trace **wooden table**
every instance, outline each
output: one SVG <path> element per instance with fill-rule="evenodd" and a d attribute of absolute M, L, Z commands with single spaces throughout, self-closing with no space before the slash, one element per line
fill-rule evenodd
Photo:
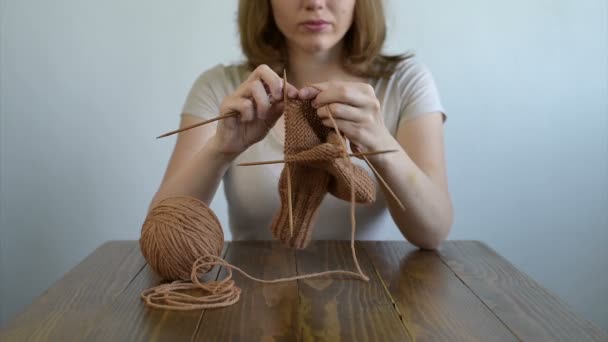
<path fill-rule="evenodd" d="M 10 322 L 0 332 L 0 341 L 71 341 L 75 340 L 98 341 L 168 340 L 229 341 L 363 340 L 380 341 L 434 340 L 529 341 L 608 341 L 608 336 L 589 322 L 575 315 L 564 303 L 482 243 L 473 241 L 447 241 L 438 252 L 421 251 L 404 242 L 356 242 L 361 268 L 372 279 L 368 281 L 329 278 L 268 285 L 257 284 L 235 273 L 235 280 L 243 292 L 239 302 L 227 308 L 189 312 L 171 312 L 146 308 L 140 298 L 140 292 L 160 281 L 143 259 L 136 241 L 113 241 L 101 246 Z M 301 252 L 290 250 L 274 242 L 247 242 L 226 243 L 223 254 L 228 261 L 259 277 L 274 278 L 340 268 L 353 270 L 349 241 L 317 241 Z M 219 272 L 215 271 L 206 277 L 217 277 Z"/>

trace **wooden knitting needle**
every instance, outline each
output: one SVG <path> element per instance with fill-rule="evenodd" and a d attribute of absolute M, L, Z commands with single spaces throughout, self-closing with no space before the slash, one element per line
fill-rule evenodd
<path fill-rule="evenodd" d="M 290 237 L 294 236 L 293 235 L 293 219 L 292 198 L 291 181 L 289 165 L 290 164 L 286 163 L 285 166 L 287 178 L 287 182 L 288 202 L 289 226 L 290 228 Z"/>
<path fill-rule="evenodd" d="M 379 173 L 367 158 L 366 156 L 363 156 L 364 161 L 365 160 L 367 164 L 372 170 L 384 186 L 389 192 L 398 205 L 400 206 L 402 210 L 405 210 L 405 207 L 394 192 L 393 191 L 388 185 Z"/>
<path fill-rule="evenodd" d="M 216 121 L 230 117 L 240 114 L 236 111 L 232 111 L 227 113 L 205 121 L 201 122 L 179 129 L 168 132 L 157 137 L 156 139 L 162 138 L 176 134 L 185 131 Z M 286 71 L 284 68 L 284 84 L 283 91 L 284 93 L 283 98 L 285 104 L 287 100 L 287 95 L 286 86 L 287 82 L 286 75 Z M 271 104 L 272 104 L 272 99 L 270 100 Z"/>
<path fill-rule="evenodd" d="M 287 187 L 288 193 L 288 211 L 289 217 L 290 233 L 290 237 L 293 237 L 293 220 L 292 197 L 291 182 L 289 165 L 286 161 L 285 165 L 287 177 L 288 189 Z M 286 110 L 285 110 L 287 102 L 287 93 L 286 88 L 287 82 L 286 69 L 284 69 L 283 74 L 283 91 L 284 115 L 286 115 Z"/>
<path fill-rule="evenodd" d="M 367 152 L 351 153 L 347 155 L 350 157 L 362 157 L 372 155 L 377 155 L 381 154 L 397 152 L 399 150 L 383 150 L 379 151 L 373 151 Z M 278 164 L 291 162 L 288 160 L 282 159 L 284 160 L 276 160 L 256 162 L 240 163 L 236 165 L 239 166 L 255 166 L 259 165 Z M 342 156 L 338 157 L 335 158 L 341 158 Z"/>
<path fill-rule="evenodd" d="M 197 127 L 216 121 L 220 120 L 237 115 L 240 113 L 237 111 L 232 111 L 227 113 L 208 120 L 191 125 L 186 127 L 169 132 L 168 132 L 157 137 L 156 139 L 162 138 L 191 129 Z"/>

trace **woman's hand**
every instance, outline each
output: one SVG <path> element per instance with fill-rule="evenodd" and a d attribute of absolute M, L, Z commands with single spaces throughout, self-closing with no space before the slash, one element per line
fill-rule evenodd
<path fill-rule="evenodd" d="M 287 95 L 291 98 L 297 97 L 297 90 L 294 86 L 289 84 L 285 85 L 282 79 L 267 65 L 260 65 L 250 75 L 232 94 L 224 99 L 220 107 L 221 114 L 225 114 L 232 111 L 237 111 L 239 115 L 224 119 L 219 122 L 212 141 L 220 152 L 227 155 L 237 155 L 243 152 L 250 146 L 262 140 L 273 126 L 281 115 L 283 110 L 283 92 L 287 90 Z"/>
<path fill-rule="evenodd" d="M 380 103 L 376 96 L 373 88 L 366 83 L 354 82 L 331 81 L 311 85 L 299 90 L 298 96 L 302 99 L 313 99 L 312 104 L 316 108 L 319 116 L 327 127 L 334 128 L 333 124 L 330 119 L 330 111 L 338 129 L 351 141 L 351 149 L 363 152 L 394 148 L 396 142 L 384 124 Z"/>

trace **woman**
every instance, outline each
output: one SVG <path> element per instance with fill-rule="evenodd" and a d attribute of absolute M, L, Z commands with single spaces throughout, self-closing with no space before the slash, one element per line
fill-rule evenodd
<path fill-rule="evenodd" d="M 290 98 L 311 99 L 325 125 L 332 127 L 328 115 L 330 109 L 340 130 L 355 148 L 362 152 L 395 149 L 399 152 L 368 157 L 405 207 L 404 211 L 382 186 L 377 186 L 379 193 L 374 204 L 357 206 L 357 239 L 384 239 L 393 237 L 394 225 L 385 222 L 390 216 L 406 239 L 421 248 L 435 250 L 446 237 L 452 225 L 452 207 L 447 185 L 443 140 L 443 124 L 445 117 L 431 74 L 410 56 L 385 56 L 380 54 L 385 35 L 385 22 L 381 0 L 240 0 L 238 18 L 242 48 L 248 62 L 242 65 L 219 65 L 203 73 L 195 82 L 183 108 L 180 127 L 184 127 L 222 113 L 238 111 L 239 115 L 205 126 L 180 133 L 161 185 L 150 206 L 167 197 L 178 195 L 194 196 L 210 204 L 222 178 L 228 203 L 230 227 L 234 239 L 271 239 L 270 224 L 280 205 L 277 183 L 283 165 L 236 167 L 238 162 L 283 159 L 284 121 L 282 116 L 283 92 Z M 327 195 L 320 207 L 312 239 L 350 239 L 349 203 Z M 287 71 L 287 84 L 282 81 L 282 69 Z M 369 169 L 361 160 L 353 159 L 355 163 Z"/>

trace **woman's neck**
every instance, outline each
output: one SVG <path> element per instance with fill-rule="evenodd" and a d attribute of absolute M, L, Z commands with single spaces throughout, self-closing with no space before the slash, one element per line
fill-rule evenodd
<path fill-rule="evenodd" d="M 289 58 L 287 74 L 288 78 L 288 82 L 292 84 L 299 89 L 303 87 L 307 84 L 311 84 L 323 82 L 336 79 L 342 79 L 349 76 L 342 67 L 341 56 L 341 46 L 336 46 L 330 50 L 314 54 L 295 48 L 290 48 L 288 51 Z"/>

